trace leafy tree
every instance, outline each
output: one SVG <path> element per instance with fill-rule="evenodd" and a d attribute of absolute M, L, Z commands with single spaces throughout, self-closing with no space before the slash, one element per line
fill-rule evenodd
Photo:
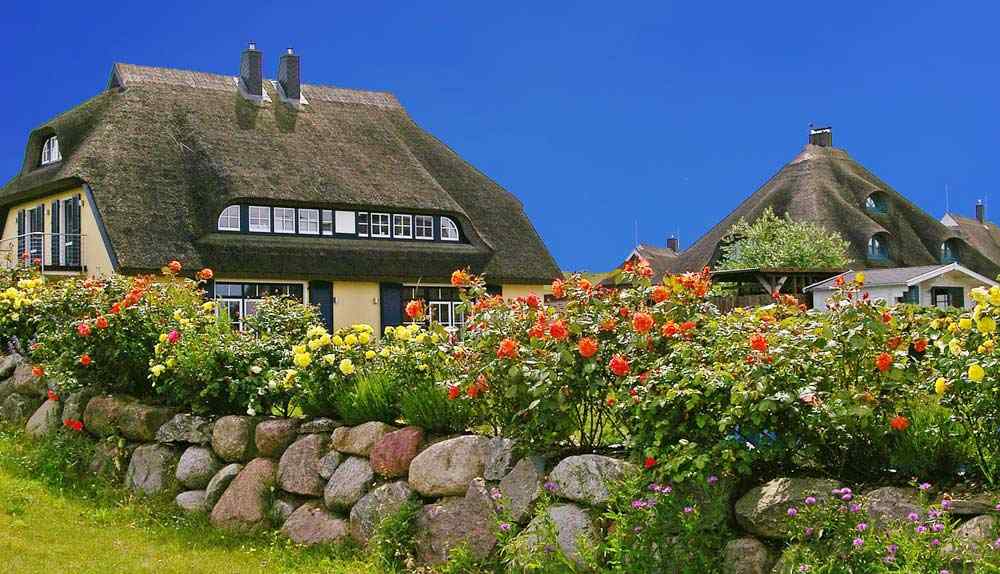
<path fill-rule="evenodd" d="M 768 207 L 756 220 L 749 222 L 742 218 L 733 226 L 724 243 L 718 269 L 783 268 L 812 269 L 844 268 L 851 262 L 847 254 L 849 243 L 838 234 L 812 222 L 795 222 L 789 216 L 779 217 Z"/>

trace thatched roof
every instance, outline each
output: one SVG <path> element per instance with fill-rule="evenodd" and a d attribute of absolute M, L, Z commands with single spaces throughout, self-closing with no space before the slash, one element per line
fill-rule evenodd
<path fill-rule="evenodd" d="M 282 102 L 271 82 L 265 82 L 266 102 L 258 106 L 239 94 L 235 77 L 116 63 L 109 89 L 32 131 L 22 171 L 0 190 L 0 211 L 12 203 L 82 182 L 88 183 L 123 271 L 158 269 L 167 260 L 177 258 L 191 268 L 209 264 L 220 270 L 267 275 L 385 278 L 444 278 L 455 268 L 468 265 L 497 282 L 546 282 L 559 275 L 557 266 L 525 214 L 521 202 L 414 123 L 392 94 L 302 84 L 302 93 L 308 104 L 298 109 Z M 340 240 L 324 237 L 271 237 L 216 234 L 216 217 L 226 205 L 250 200 L 275 205 L 400 211 L 448 215 L 460 221 L 469 243 L 447 245 L 398 241 Z M 38 156 L 45 137 L 58 134 L 63 161 L 38 169 Z"/>
<path fill-rule="evenodd" d="M 752 222 L 769 207 L 780 216 L 787 214 L 795 221 L 810 221 L 838 233 L 850 243 L 849 255 L 854 261 L 853 268 L 922 266 L 940 264 L 941 245 L 945 240 L 965 238 L 957 230 L 947 227 L 912 203 L 849 156 L 846 151 L 831 147 L 807 144 L 797 156 L 703 236 L 676 257 L 652 258 L 650 262 L 658 274 L 698 270 L 706 266 L 714 266 L 720 254 L 720 246 L 734 224 L 742 218 Z M 1000 258 L 962 247 L 959 257 L 963 264 L 985 275 L 994 276 L 1000 269 Z M 869 239 L 877 233 L 886 233 L 889 239 L 888 260 L 872 262 L 866 256 Z M 865 208 L 865 200 L 876 192 L 887 207 L 886 213 L 876 213 Z M 977 244 L 965 239 L 974 248 Z"/>

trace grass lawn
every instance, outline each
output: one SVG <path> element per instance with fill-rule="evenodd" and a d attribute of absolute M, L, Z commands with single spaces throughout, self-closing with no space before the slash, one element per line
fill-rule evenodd
<path fill-rule="evenodd" d="M 124 497 L 121 493 L 85 484 L 43 482 L 31 468 L 31 450 L 16 433 L 0 433 L 0 571 L 11 574 L 51 572 L 94 573 L 172 573 L 185 574 L 208 573 L 305 573 L 320 572 L 333 574 L 380 571 L 353 556 L 348 548 L 303 549 L 294 547 L 272 532 L 256 536 L 230 536 L 210 527 L 205 518 L 183 516 L 164 502 Z"/>

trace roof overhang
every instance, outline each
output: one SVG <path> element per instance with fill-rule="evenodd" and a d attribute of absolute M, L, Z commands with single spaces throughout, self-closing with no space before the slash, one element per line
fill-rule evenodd
<path fill-rule="evenodd" d="M 989 286 L 998 286 L 998 282 L 988 278 L 965 267 L 957 263 L 944 264 L 934 269 L 907 279 L 899 281 L 879 283 L 868 283 L 867 286 L 894 286 L 911 287 L 950 272 L 958 272 L 966 275 Z M 822 287 L 838 277 L 854 272 L 852 269 L 831 277 L 805 287 L 802 290 L 808 292 Z"/>

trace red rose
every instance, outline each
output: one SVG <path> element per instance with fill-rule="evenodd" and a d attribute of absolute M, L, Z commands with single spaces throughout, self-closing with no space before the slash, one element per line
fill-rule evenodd
<path fill-rule="evenodd" d="M 79 363 L 84 367 L 89 366 L 92 362 L 92 360 L 89 354 L 84 353 L 79 359 Z"/>
<path fill-rule="evenodd" d="M 653 290 L 652 295 L 652 299 L 655 303 L 659 303 L 664 301 L 668 299 L 670 295 L 670 291 L 667 287 L 662 285 L 657 285 Z"/>
<path fill-rule="evenodd" d="M 561 280 L 557 279 L 552 282 L 551 289 L 552 287 L 552 292 L 555 298 L 560 299 L 564 297 L 565 293 L 565 283 Z"/>
<path fill-rule="evenodd" d="M 172 344 L 175 344 L 181 337 L 181 333 L 175 329 L 170 331 L 167 335 L 167 341 Z"/>
<path fill-rule="evenodd" d="M 539 321 L 534 324 L 528 331 L 529 337 L 535 339 L 539 339 L 544 337 L 547 330 L 547 325 L 544 321 Z"/>
<path fill-rule="evenodd" d="M 214 278 L 214 273 L 212 269 L 208 268 L 202 268 L 197 274 L 198 279 L 205 281 L 209 281 Z"/>
<path fill-rule="evenodd" d="M 893 361 L 891 356 L 887 353 L 883 352 L 878 355 L 876 359 L 876 365 L 879 371 L 884 373 L 889 370 L 892 365 Z"/>
<path fill-rule="evenodd" d="M 656 461 L 655 458 L 647 456 L 644 461 L 644 466 L 647 470 L 652 468 L 656 465 Z"/>
<path fill-rule="evenodd" d="M 633 315 L 632 325 L 634 329 L 639 333 L 645 333 L 652 329 L 654 322 L 653 317 L 647 313 L 642 312 L 638 312 Z"/>
<path fill-rule="evenodd" d="M 176 275 L 180 273 L 182 269 L 182 266 L 180 262 L 176 260 L 171 260 L 167 265 L 167 269 L 172 273 Z"/>
<path fill-rule="evenodd" d="M 680 326 L 681 333 L 682 332 L 686 332 L 695 328 L 696 324 L 692 321 L 684 321 Z"/>
<path fill-rule="evenodd" d="M 767 351 L 768 347 L 768 343 L 766 339 L 763 335 L 759 333 L 754 333 L 750 338 L 750 347 L 754 350 L 762 353 Z"/>
<path fill-rule="evenodd" d="M 566 339 L 568 335 L 568 331 L 563 321 L 560 320 L 553 322 L 549 329 L 549 333 L 554 339 L 558 340 L 562 340 Z"/>
<path fill-rule="evenodd" d="M 581 356 L 585 358 L 589 358 L 596 354 L 598 348 L 598 344 L 593 338 L 585 337 L 578 342 L 578 350 Z"/>
<path fill-rule="evenodd" d="M 518 347 L 516 342 L 509 338 L 505 338 L 500 343 L 497 352 L 497 358 L 515 358 L 518 354 Z"/>
<path fill-rule="evenodd" d="M 51 389 L 47 389 L 47 396 L 48 400 L 53 401 L 58 401 L 59 399 L 58 395 Z"/>
<path fill-rule="evenodd" d="M 629 361 L 619 354 L 615 354 L 609 362 L 609 368 L 616 376 L 624 376 L 629 373 L 630 367 Z"/>
<path fill-rule="evenodd" d="M 96 321 L 95 324 L 98 329 L 104 329 L 108 328 L 109 324 L 107 318 L 103 316 L 99 316 Z"/>
<path fill-rule="evenodd" d="M 590 281 L 584 278 L 581 278 L 578 283 L 579 288 L 587 292 L 588 292 L 592 289 L 592 285 Z"/>
<path fill-rule="evenodd" d="M 43 367 L 36 365 L 31 368 L 32 375 L 36 377 L 40 377 L 44 376 L 45 372 Z"/>
<path fill-rule="evenodd" d="M 405 312 L 408 318 L 412 320 L 417 320 L 423 316 L 424 312 L 423 303 L 418 300 L 410 300 L 405 307 Z"/>
<path fill-rule="evenodd" d="M 894 431 L 902 432 L 906 430 L 910 425 L 910 421 L 906 417 L 901 415 L 896 415 L 890 422 L 890 426 Z"/>
<path fill-rule="evenodd" d="M 540 299 L 536 294 L 532 293 L 525 298 L 525 302 L 530 308 L 537 309 L 540 305 Z"/>
<path fill-rule="evenodd" d="M 79 336 L 83 337 L 87 337 L 91 335 L 91 330 L 90 326 L 86 323 L 80 323 L 77 327 L 77 331 Z"/>
<path fill-rule="evenodd" d="M 677 325 L 674 321 L 667 321 L 661 329 L 661 334 L 665 337 L 671 337 L 675 335 L 680 331 Z"/>
<path fill-rule="evenodd" d="M 115 302 L 112 306 L 110 310 L 110 313 L 116 315 L 120 313 L 121 309 L 121 303 Z"/>
<path fill-rule="evenodd" d="M 890 312 L 887 311 L 882 313 L 882 321 L 887 324 L 891 322 L 892 318 L 892 316 Z M 867 291 L 866 294 L 867 296 Z"/>
<path fill-rule="evenodd" d="M 922 338 L 915 341 L 913 345 L 914 345 L 914 350 L 919 353 L 922 353 L 926 351 L 928 344 L 927 339 Z"/>
<path fill-rule="evenodd" d="M 83 424 L 81 420 L 68 418 L 63 421 L 65 427 L 70 429 L 76 432 L 81 432 L 83 429 Z"/>
<path fill-rule="evenodd" d="M 448 390 L 448 399 L 452 400 L 456 399 L 460 394 L 460 390 L 457 386 L 453 385 L 449 385 Z"/>

